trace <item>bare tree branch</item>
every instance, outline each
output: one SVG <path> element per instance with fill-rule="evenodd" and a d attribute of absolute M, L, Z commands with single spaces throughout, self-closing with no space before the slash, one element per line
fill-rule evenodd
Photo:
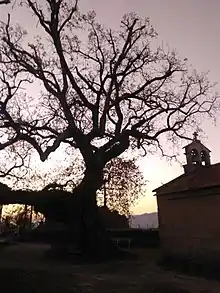
<path fill-rule="evenodd" d="M 43 161 L 63 143 L 79 149 L 85 162 L 86 168 L 102 171 L 108 161 L 118 156 L 131 147 L 136 147 L 144 149 L 151 144 L 161 146 L 160 138 L 166 134 L 171 133 L 178 137 L 188 137 L 182 134 L 191 127 L 197 127 L 196 117 L 203 115 L 214 117 L 219 104 L 218 95 L 212 92 L 213 86 L 208 80 L 205 74 L 200 74 L 188 67 L 186 60 L 181 60 L 176 52 L 171 50 L 160 47 L 156 49 L 151 46 L 151 41 L 158 36 L 148 19 L 142 19 L 134 14 L 127 14 L 122 18 L 120 31 L 114 31 L 105 28 L 96 21 L 96 17 L 94 11 L 82 16 L 78 8 L 78 0 L 73 3 L 63 0 L 57 1 L 47 0 L 45 7 L 38 1 L 26 0 L 26 8 L 31 10 L 38 23 L 45 33 L 42 37 L 38 37 L 30 43 L 26 44 L 25 39 L 26 33 L 21 29 L 15 29 L 9 15 L 7 23 L 1 25 L 1 34 L 2 42 L 0 46 L 1 61 L 0 92 L 0 149 L 4 149 L 20 141 L 25 141 L 36 150 Z M 39 92 L 36 98 L 27 96 L 26 91 L 32 84 L 39 88 Z M 84 41 L 80 40 L 80 32 L 84 30 Z"/>
<path fill-rule="evenodd" d="M 2 0 L 1 2 L 0 0 L 0 5 L 3 4 L 8 4 L 12 1 L 8 0 Z"/>

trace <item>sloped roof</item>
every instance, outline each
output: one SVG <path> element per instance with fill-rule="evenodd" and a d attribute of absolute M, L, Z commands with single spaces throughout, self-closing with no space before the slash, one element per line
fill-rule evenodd
<path fill-rule="evenodd" d="M 203 149 L 205 149 L 209 152 L 211 152 L 206 146 L 202 144 L 200 140 L 194 140 L 189 144 L 184 146 L 183 149 L 192 148 L 194 147 L 197 148 L 199 144 Z"/>
<path fill-rule="evenodd" d="M 220 163 L 219 163 L 208 166 L 202 166 L 196 170 L 195 171 L 180 175 L 180 176 L 169 182 L 153 190 L 154 193 L 155 191 L 157 196 L 158 195 L 173 193 L 184 192 L 195 189 L 200 189 L 209 187 L 213 187 L 220 186 Z"/>

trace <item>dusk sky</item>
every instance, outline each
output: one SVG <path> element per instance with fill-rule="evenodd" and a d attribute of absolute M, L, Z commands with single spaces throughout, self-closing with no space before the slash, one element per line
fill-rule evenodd
<path fill-rule="evenodd" d="M 171 48 L 175 48 L 182 58 L 187 58 L 190 64 L 198 71 L 210 71 L 209 78 L 212 82 L 218 82 L 220 75 L 220 63 L 219 59 L 220 45 L 220 19 L 219 15 L 220 9 L 220 1 L 216 0 L 137 0 L 114 0 L 110 1 L 96 0 L 80 0 L 79 7 L 84 11 L 94 9 L 100 22 L 109 27 L 118 28 L 122 16 L 127 12 L 135 12 L 144 17 L 150 17 L 152 24 L 158 33 L 161 42 L 168 43 Z M 135 209 L 135 213 L 143 213 L 156 211 L 156 202 L 151 191 L 163 183 L 165 183 L 181 174 L 183 171 L 181 165 L 174 162 L 171 164 L 167 163 L 165 159 L 161 159 L 159 155 L 153 156 L 148 156 L 140 160 L 140 165 L 143 172 L 148 183 L 148 191 L 146 196 L 138 205 Z M 211 151 L 211 159 L 212 163 L 220 162 L 220 156 L 218 144 L 219 140 L 219 122 L 215 128 L 210 121 L 205 121 L 203 126 L 206 136 L 202 138 L 203 142 Z M 4 19 L 10 8 L 1 5 L 0 10 L 0 19 Z M 26 24 L 31 28 L 31 18 L 27 16 L 25 19 Z M 24 15 L 19 15 L 14 12 L 18 21 L 24 19 Z M 184 154 L 179 159 L 184 164 Z M 216 88 L 220 93 L 220 84 Z"/>
<path fill-rule="evenodd" d="M 112 27 L 117 27 L 122 16 L 127 12 L 135 12 L 144 17 L 149 17 L 160 38 L 164 43 L 177 50 L 182 58 L 187 58 L 194 68 L 199 71 L 210 71 L 209 77 L 212 82 L 218 82 L 220 75 L 220 60 L 219 56 L 220 48 L 220 20 L 219 16 L 220 8 L 220 2 L 217 0 L 165 0 L 161 1 L 157 0 L 122 0 L 112 1 L 90 0 L 81 0 L 82 9 L 95 9 L 100 22 Z M 158 186 L 169 181 L 183 173 L 183 167 L 178 163 L 168 163 L 165 159 L 161 159 L 159 155 L 155 156 L 148 156 L 140 160 L 140 165 L 148 182 L 147 195 L 135 208 L 135 213 L 140 213 L 156 211 L 157 207 L 155 198 L 153 195 L 152 190 Z M 204 123 L 205 138 L 203 136 L 203 143 L 212 151 L 211 156 L 212 163 L 220 162 L 220 156 L 218 143 L 219 139 L 219 122 L 215 128 L 209 120 Z M 185 158 L 183 154 L 179 159 L 184 165 Z M 216 88 L 220 93 L 220 84 Z M 179 150 L 183 153 L 185 151 Z"/>

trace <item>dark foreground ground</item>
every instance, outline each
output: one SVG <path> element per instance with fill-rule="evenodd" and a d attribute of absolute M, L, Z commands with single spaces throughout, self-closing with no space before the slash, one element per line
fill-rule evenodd
<path fill-rule="evenodd" d="M 49 246 L 36 244 L 20 244 L 11 246 L 4 248 L 0 247 L 0 280 L 1 292 L 13 293 L 18 292 L 27 293 L 25 292 L 60 293 L 70 292 L 85 293 L 93 292 L 98 293 L 108 293 L 112 292 L 117 293 L 121 292 L 130 293 L 220 293 L 220 282 L 192 277 L 159 268 L 156 264 L 159 253 L 159 249 L 143 249 L 136 251 L 140 256 L 138 260 L 133 260 L 95 264 L 68 264 L 46 260 L 42 257 L 44 252 Z"/>

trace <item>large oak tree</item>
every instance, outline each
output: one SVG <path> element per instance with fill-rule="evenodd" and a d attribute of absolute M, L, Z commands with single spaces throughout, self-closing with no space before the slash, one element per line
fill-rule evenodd
<path fill-rule="evenodd" d="M 23 9 L 29 10 L 33 15 L 33 23 L 39 30 L 39 35 L 35 37 L 28 35 L 28 27 L 25 31 L 13 23 L 9 14 L 7 23 L 1 23 L 0 34 L 1 38 L 0 49 L 0 149 L 3 150 L 13 146 L 18 153 L 31 146 L 38 154 L 42 162 L 53 152 L 66 144 L 79 150 L 84 161 L 85 170 L 83 179 L 73 191 L 72 196 L 59 200 L 52 199 L 39 209 L 48 217 L 67 222 L 71 230 L 75 231 L 84 250 L 99 253 L 104 245 L 101 229 L 97 216 L 96 192 L 103 185 L 103 170 L 106 164 L 130 148 L 140 148 L 146 151 L 153 145 L 163 151 L 163 143 L 176 137 L 186 138 L 188 129 L 197 125 L 198 118 L 205 115 L 214 116 L 217 103 L 217 95 L 212 92 L 212 87 L 205 74 L 199 74 L 188 67 L 186 59 L 181 60 L 175 51 L 167 50 L 162 47 L 155 47 L 157 34 L 152 27 L 148 18 L 142 19 L 133 13 L 125 15 L 122 20 L 118 31 L 107 29 L 98 23 L 94 12 L 83 15 L 79 12 L 77 4 L 67 0 L 23 0 Z"/>

